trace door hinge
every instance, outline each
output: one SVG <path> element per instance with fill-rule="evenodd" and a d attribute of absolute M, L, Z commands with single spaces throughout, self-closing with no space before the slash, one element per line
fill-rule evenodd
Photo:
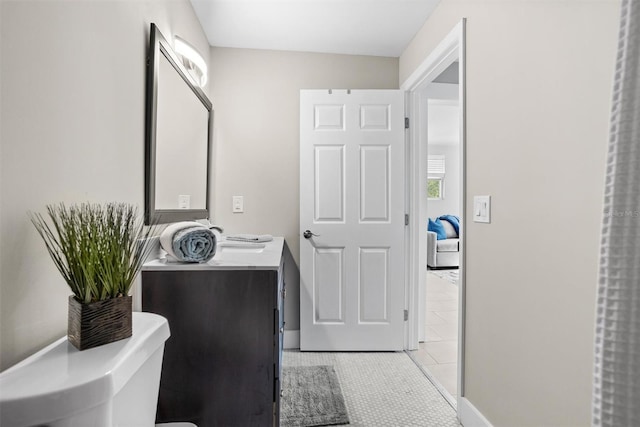
<path fill-rule="evenodd" d="M 408 319 L 409 311 L 405 309 L 404 312 L 404 321 L 408 321 Z"/>
<path fill-rule="evenodd" d="M 405 129 L 409 129 L 410 125 L 410 119 L 407 117 L 405 117 Z"/>
<path fill-rule="evenodd" d="M 409 224 L 409 214 L 405 214 L 405 226 L 408 226 Z"/>

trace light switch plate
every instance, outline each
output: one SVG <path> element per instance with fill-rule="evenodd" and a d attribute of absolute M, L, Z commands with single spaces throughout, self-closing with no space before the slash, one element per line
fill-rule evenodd
<path fill-rule="evenodd" d="M 474 196 L 473 217 L 474 222 L 486 223 L 490 223 L 491 201 L 491 196 Z"/>
<path fill-rule="evenodd" d="M 244 211 L 243 196 L 233 196 L 232 199 L 232 212 L 235 213 L 243 213 Z"/>
<path fill-rule="evenodd" d="M 190 195 L 179 195 L 178 198 L 178 205 L 179 209 L 189 209 L 190 207 Z"/>

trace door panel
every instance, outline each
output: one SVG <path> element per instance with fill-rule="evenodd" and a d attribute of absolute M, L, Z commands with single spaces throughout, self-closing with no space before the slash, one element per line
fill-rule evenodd
<path fill-rule="evenodd" d="M 389 197 L 390 178 L 389 171 L 390 167 L 389 162 L 389 146 L 362 146 L 360 149 L 360 169 L 361 173 L 360 182 L 360 222 L 389 221 L 389 206 L 390 202 Z"/>
<path fill-rule="evenodd" d="M 300 118 L 300 141 L 301 309 L 301 350 L 328 351 L 371 350 L 401 350 L 403 345 L 404 317 L 404 96 L 401 91 L 389 90 L 323 91 L 301 91 Z M 315 234 L 307 239 L 303 237 L 303 230 L 309 230 Z"/>
<path fill-rule="evenodd" d="M 314 105 L 314 130 L 337 130 L 341 131 L 344 130 L 344 105 L 339 104 L 335 105 Z"/>
<path fill-rule="evenodd" d="M 344 222 L 344 200 L 345 196 L 344 169 L 344 146 L 315 146 L 315 169 L 314 190 L 315 198 L 314 202 L 315 212 L 314 218 L 316 222 Z"/>
<path fill-rule="evenodd" d="M 381 104 L 377 105 L 360 105 L 360 119 L 361 117 L 360 126 L 362 130 L 389 130 L 390 128 L 389 116 L 390 106 L 389 104 Z"/>
<path fill-rule="evenodd" d="M 388 274 L 389 268 L 388 264 L 389 260 L 389 248 L 360 248 L 359 276 L 360 302 L 360 323 L 388 323 L 389 319 L 388 314 L 388 291 L 389 279 Z"/>
<path fill-rule="evenodd" d="M 344 311 L 345 290 L 344 281 L 344 248 L 314 248 L 313 276 L 314 278 L 314 299 L 313 304 L 315 316 L 314 323 L 344 323 Z"/>

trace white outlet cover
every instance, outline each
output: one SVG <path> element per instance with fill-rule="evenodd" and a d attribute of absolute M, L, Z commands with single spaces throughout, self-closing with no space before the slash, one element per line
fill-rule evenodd
<path fill-rule="evenodd" d="M 491 196 L 474 196 L 473 215 L 473 221 L 481 223 L 490 223 L 491 203 Z"/>

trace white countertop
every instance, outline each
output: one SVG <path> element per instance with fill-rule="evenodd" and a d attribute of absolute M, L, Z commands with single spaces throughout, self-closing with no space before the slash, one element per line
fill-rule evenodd
<path fill-rule="evenodd" d="M 223 238 L 218 242 L 215 256 L 209 261 L 205 263 L 188 263 L 168 262 L 166 258 L 160 258 L 146 262 L 142 267 L 142 271 L 159 271 L 194 270 L 278 270 L 283 252 L 284 241 L 284 237 L 274 237 L 272 241 L 263 243 L 256 243 L 228 241 Z"/>

